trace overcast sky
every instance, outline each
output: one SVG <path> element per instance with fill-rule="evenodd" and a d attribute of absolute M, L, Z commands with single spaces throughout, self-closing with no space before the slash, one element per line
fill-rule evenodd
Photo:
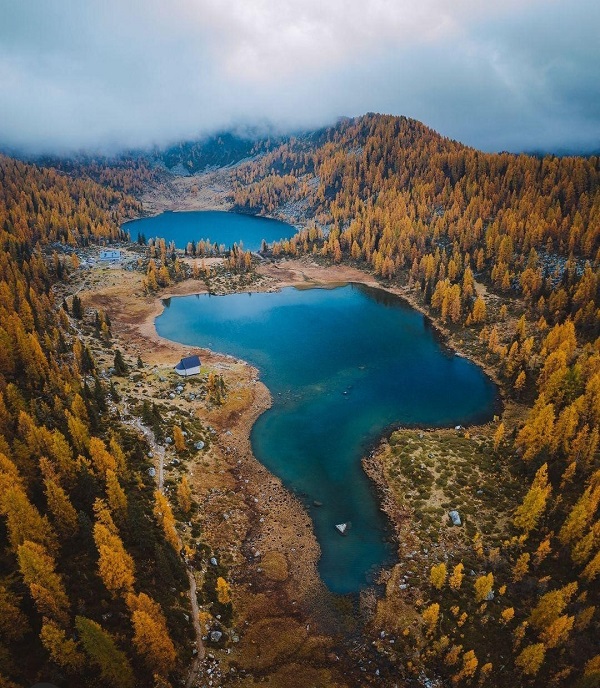
<path fill-rule="evenodd" d="M 341 115 L 352 116 L 372 111 L 415 117 L 444 134 L 485 150 L 600 150 L 600 0 L 243 0 L 0 0 L 0 145 L 21 148 L 33 153 L 162 145 L 235 126 L 272 126 L 282 131 L 331 124 Z"/>

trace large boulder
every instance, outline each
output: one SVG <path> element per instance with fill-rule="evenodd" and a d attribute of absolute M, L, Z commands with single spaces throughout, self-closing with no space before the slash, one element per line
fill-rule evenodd
<path fill-rule="evenodd" d="M 456 510 L 452 510 L 448 512 L 448 515 L 453 525 L 457 526 L 461 526 L 462 522 L 458 511 Z"/>

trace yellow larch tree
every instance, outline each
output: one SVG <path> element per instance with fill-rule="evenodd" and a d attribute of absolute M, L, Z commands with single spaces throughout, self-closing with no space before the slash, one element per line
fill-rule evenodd
<path fill-rule="evenodd" d="M 494 451 L 498 451 L 499 447 L 502 442 L 504 438 L 505 432 L 505 426 L 503 422 L 500 422 L 498 426 L 494 435 L 493 442 Z"/>
<path fill-rule="evenodd" d="M 502 611 L 500 617 L 501 615 L 502 622 L 505 624 L 509 623 L 514 617 L 515 612 L 513 607 L 508 607 Z"/>
<path fill-rule="evenodd" d="M 226 580 L 222 577 L 218 577 L 216 582 L 216 586 L 217 598 L 220 603 L 224 604 L 228 604 L 231 600 L 231 590 L 229 585 Z"/>
<path fill-rule="evenodd" d="M 44 482 L 48 507 L 53 516 L 54 522 L 59 532 L 66 537 L 72 537 L 77 533 L 78 527 L 78 518 L 77 513 L 64 489 L 54 480 L 50 478 L 46 478 Z"/>
<path fill-rule="evenodd" d="M 110 469 L 114 472 L 117 470 L 116 460 L 106 448 L 105 444 L 100 438 L 92 437 L 89 443 L 89 452 L 95 472 L 102 477 L 106 477 L 106 471 Z"/>
<path fill-rule="evenodd" d="M 479 662 L 474 651 L 470 650 L 463 654 L 462 661 L 462 665 L 460 671 L 456 674 L 452 676 L 452 681 L 455 685 L 464 680 L 472 678 L 476 673 Z"/>
<path fill-rule="evenodd" d="M 99 554 L 98 567 L 100 576 L 106 588 L 114 595 L 126 593 L 132 590 L 135 579 L 135 571 L 133 559 L 127 552 L 109 513 L 105 503 L 97 499 L 94 508 L 97 518 L 94 528 L 94 539 Z"/>
<path fill-rule="evenodd" d="M 558 538 L 562 544 L 567 544 L 571 543 L 582 534 L 593 518 L 600 502 L 600 469 L 590 478 L 590 483 L 569 514 L 558 534 Z"/>
<path fill-rule="evenodd" d="M 65 409 L 65 415 L 67 422 L 69 433 L 76 450 L 80 452 L 84 452 L 89 448 L 90 440 L 88 429 L 85 423 L 81 419 L 74 415 L 69 411 Z"/>
<path fill-rule="evenodd" d="M 598 551 L 585 567 L 581 575 L 586 580 L 590 582 L 594 580 L 600 573 L 600 551 Z"/>
<path fill-rule="evenodd" d="M 552 490 L 548 480 L 548 468 L 547 464 L 543 464 L 538 470 L 530 488 L 521 505 L 516 509 L 513 521 L 516 527 L 527 534 L 535 528 L 545 510 L 548 498 Z"/>
<path fill-rule="evenodd" d="M 177 488 L 177 498 L 179 506 L 186 515 L 190 513 L 192 505 L 192 493 L 187 476 L 183 475 L 181 480 Z"/>
<path fill-rule="evenodd" d="M 154 514 L 159 524 L 163 529 L 166 539 L 177 552 L 179 549 L 179 539 L 175 525 L 175 519 L 170 505 L 164 494 L 159 491 L 155 491 L 155 499 Z"/>
<path fill-rule="evenodd" d="M 575 616 L 561 615 L 541 631 L 540 635 L 540 639 L 544 644 L 547 649 L 556 647 L 565 643 L 574 625 Z"/>
<path fill-rule="evenodd" d="M 494 577 L 491 572 L 476 578 L 474 583 L 475 599 L 477 603 L 484 601 L 492 591 L 494 582 Z"/>
<path fill-rule="evenodd" d="M 167 629 L 166 620 L 159 605 L 146 594 L 141 592 L 139 595 L 129 594 L 126 599 L 127 604 L 131 611 L 131 617 L 134 630 L 133 642 L 138 652 L 152 671 L 164 677 L 170 672 L 177 657 L 176 651 Z"/>
<path fill-rule="evenodd" d="M 112 514 L 121 526 L 127 519 L 127 513 L 128 501 L 125 492 L 121 486 L 114 470 L 108 468 L 105 475 L 106 479 L 106 493 L 108 505 Z"/>
<path fill-rule="evenodd" d="M 545 648 L 542 642 L 525 647 L 517 657 L 516 656 L 515 663 L 516 667 L 524 674 L 528 676 L 535 676 L 539 671 L 544 661 L 545 655 Z"/>
<path fill-rule="evenodd" d="M 529 623 L 539 631 L 542 631 L 558 619 L 577 590 L 578 586 L 577 582 L 572 582 L 563 587 L 544 594 L 533 609 L 529 618 Z"/>
<path fill-rule="evenodd" d="M 471 316 L 471 322 L 475 324 L 479 324 L 484 322 L 486 318 L 486 305 L 484 299 L 481 297 L 477 297 L 473 305 Z"/>
<path fill-rule="evenodd" d="M 597 654 L 586 663 L 584 670 L 584 678 L 590 680 L 600 681 L 600 654 Z"/>
<path fill-rule="evenodd" d="M 464 576 L 464 566 L 462 563 L 458 563 L 454 568 L 452 573 L 449 579 L 449 585 L 453 590 L 457 590 L 461 587 Z"/>
<path fill-rule="evenodd" d="M 552 403 L 547 403 L 544 395 L 540 393 L 528 417 L 526 423 L 517 435 L 516 444 L 523 452 L 523 460 L 527 462 L 531 460 L 551 444 L 553 435 L 554 419 L 554 407 Z"/>
<path fill-rule="evenodd" d="M 423 611 L 422 616 L 423 620 L 427 627 L 429 633 L 433 633 L 439 619 L 440 605 L 437 603 L 432 603 Z"/>
<path fill-rule="evenodd" d="M 183 453 L 186 449 L 186 443 L 185 438 L 182 431 L 180 427 L 174 424 L 173 429 L 173 439 L 175 448 L 178 453 Z"/>
<path fill-rule="evenodd" d="M 447 574 L 447 569 L 446 565 L 442 562 L 442 563 L 432 566 L 430 573 L 430 581 L 433 587 L 439 590 L 442 588 L 446 580 Z"/>
<path fill-rule="evenodd" d="M 67 636 L 66 632 L 57 624 L 53 621 L 45 618 L 40 633 L 40 638 L 44 647 L 48 652 L 52 661 L 59 666 L 69 671 L 76 671 L 82 669 L 85 663 L 85 657 L 79 649 L 77 642 Z"/>
<path fill-rule="evenodd" d="M 57 548 L 56 536 L 46 516 L 41 516 L 38 510 L 30 501 L 19 483 L 5 484 L 0 494 L 0 513 L 6 517 L 6 522 L 10 544 L 14 551 L 27 540 L 41 544 L 51 552 L 55 552 Z"/>
<path fill-rule="evenodd" d="M 55 572 L 56 565 L 54 559 L 42 545 L 31 541 L 26 541 L 17 548 L 19 565 L 25 584 L 29 587 L 30 593 L 40 614 L 44 615 L 61 623 L 65 623 L 68 618 L 69 601 L 60 575 Z"/>
<path fill-rule="evenodd" d="M 514 565 L 512 572 L 513 581 L 518 582 L 529 572 L 530 553 L 526 552 L 520 555 Z"/>

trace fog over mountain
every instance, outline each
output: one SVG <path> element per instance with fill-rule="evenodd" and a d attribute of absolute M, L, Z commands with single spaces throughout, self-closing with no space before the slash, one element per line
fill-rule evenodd
<path fill-rule="evenodd" d="M 250 126 L 278 132 L 312 128 L 332 123 L 340 115 L 352 116 L 372 111 L 413 116 L 446 135 L 485 150 L 591 151 L 600 149 L 600 49 L 596 34 L 600 23 L 600 4 L 595 0 L 506 0 L 496 6 L 476 0 L 419 0 L 343 0 L 319 1 L 215 0 L 110 0 L 83 2 L 76 0 L 0 0 L 0 146 L 32 153 L 63 153 L 82 149 L 112 151 L 127 147 L 161 146 L 220 130 Z"/>

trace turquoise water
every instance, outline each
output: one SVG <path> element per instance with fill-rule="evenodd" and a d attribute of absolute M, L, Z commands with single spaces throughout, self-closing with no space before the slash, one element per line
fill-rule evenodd
<path fill-rule="evenodd" d="M 334 593 L 352 593 L 363 589 L 377 569 L 393 558 L 389 524 L 379 509 L 376 495 L 359 462 L 366 451 L 391 425 L 421 424 L 427 426 L 464 425 L 492 417 L 496 396 L 495 386 L 474 364 L 443 349 L 424 316 L 385 291 L 352 284 L 332 289 L 314 288 L 306 289 L 286 288 L 279 292 L 220 296 L 198 295 L 166 300 L 164 313 L 155 321 L 159 335 L 188 344 L 231 354 L 256 365 L 273 396 L 273 407 L 259 418 L 252 431 L 252 444 L 256 457 L 307 505 L 322 552 L 319 568 L 323 580 Z M 342 537 L 333 526 L 350 520 L 352 528 Z"/>
<path fill-rule="evenodd" d="M 185 249 L 188 242 L 210 239 L 211 243 L 223 244 L 228 248 L 243 241 L 244 249 L 258 251 L 264 238 L 269 243 L 293 236 L 297 230 L 287 223 L 268 218 L 218 211 L 190 211 L 188 212 L 165 212 L 157 216 L 138 219 L 126 223 L 121 227 L 130 234 L 132 240 L 136 241 L 139 233 L 145 235 L 146 239 L 155 238 L 163 238 L 168 243 L 173 240 L 177 248 Z"/>

